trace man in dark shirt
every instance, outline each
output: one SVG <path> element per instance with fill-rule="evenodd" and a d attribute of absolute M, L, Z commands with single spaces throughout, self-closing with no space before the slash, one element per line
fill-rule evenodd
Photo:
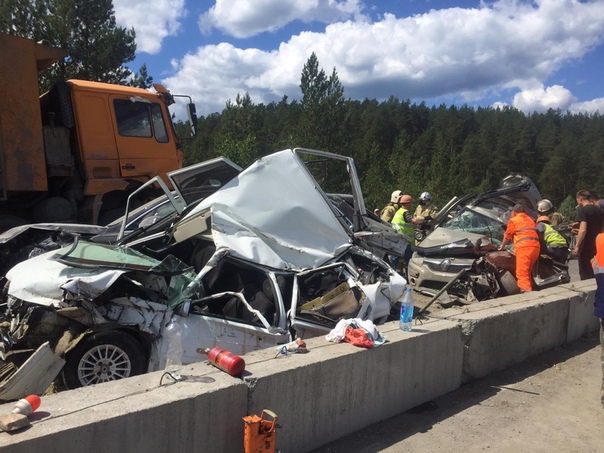
<path fill-rule="evenodd" d="M 580 190 L 576 196 L 576 200 L 579 207 L 577 218 L 579 226 L 576 243 L 573 253 L 578 256 L 580 278 L 583 280 L 594 277 L 593 269 L 591 265 L 591 259 L 595 256 L 596 252 L 595 240 L 598 234 L 602 232 L 604 223 L 604 212 L 598 207 L 594 206 L 590 198 L 590 192 L 585 190 Z"/>

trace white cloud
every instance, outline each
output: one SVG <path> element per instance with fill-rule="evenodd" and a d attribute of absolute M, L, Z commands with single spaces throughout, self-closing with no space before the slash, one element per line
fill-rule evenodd
<path fill-rule="evenodd" d="M 166 79 L 162 82 L 174 93 L 186 93 L 191 95 L 196 103 L 198 114 L 203 115 L 217 111 L 222 111 L 228 99 L 234 100 L 237 94 L 249 92 L 254 102 L 269 102 L 275 99 L 267 87 L 255 88 L 251 82 L 271 65 L 275 55 L 255 49 L 241 50 L 227 43 L 223 43 L 215 46 L 206 46 L 199 48 L 195 54 L 188 54 L 181 61 L 172 61 L 177 71 L 176 75 Z"/>
<path fill-rule="evenodd" d="M 526 113 L 539 112 L 543 112 L 549 109 L 559 109 L 564 112 L 573 104 L 574 100 L 572 93 L 567 89 L 559 85 L 555 85 L 550 87 L 542 87 L 524 90 L 515 95 L 513 101 L 513 106 Z"/>
<path fill-rule="evenodd" d="M 400 99 L 431 99 L 453 97 L 469 100 L 484 99 L 502 90 L 522 90 L 513 103 L 525 106 L 547 106 L 564 109 L 572 106 L 572 94 L 561 86 L 543 87 L 548 78 L 566 64 L 581 57 L 602 44 L 604 37 L 604 1 L 582 2 L 575 0 L 536 0 L 532 2 L 503 0 L 475 9 L 452 8 L 433 11 L 402 19 L 388 13 L 377 22 L 347 20 L 328 25 L 323 33 L 303 32 L 295 35 L 271 52 L 254 49 L 239 49 L 229 44 L 205 46 L 179 60 L 175 74 L 164 81 L 174 92 L 189 92 L 197 101 L 200 114 L 223 110 L 226 99 L 234 99 L 237 93 L 249 92 L 254 102 L 268 102 L 279 99 L 285 94 L 292 98 L 300 98 L 300 73 L 305 62 L 314 50 L 327 74 L 335 67 L 348 97 L 385 99 L 392 94 Z M 262 25 L 266 30 L 292 19 L 280 13 L 277 7 L 280 1 L 259 0 L 253 4 L 260 12 L 273 18 L 272 25 Z M 230 2 L 233 19 L 221 27 L 232 27 L 246 16 L 242 3 Z M 244 29 L 249 33 L 262 28 L 254 24 Z M 292 4 L 299 6 L 316 2 L 301 0 Z M 273 8 L 277 12 L 271 16 L 264 8 Z M 219 0 L 214 8 L 227 5 Z M 295 12 L 301 17 L 300 9 Z"/>
<path fill-rule="evenodd" d="M 593 100 L 584 102 L 577 102 L 572 104 L 569 108 L 570 111 L 574 113 L 586 113 L 590 114 L 597 113 L 604 114 L 604 98 L 598 98 Z"/>
<path fill-rule="evenodd" d="M 246 38 L 264 32 L 273 32 L 296 20 L 306 23 L 313 22 L 331 23 L 337 21 L 361 17 L 361 0 L 220 0 L 216 0 L 216 4 L 200 16 L 198 24 L 202 33 L 207 34 L 214 28 L 237 38 Z"/>
<path fill-rule="evenodd" d="M 186 16 L 185 0 L 155 0 L 151 3 L 146 0 L 113 0 L 116 22 L 120 26 L 128 28 L 134 27 L 136 34 L 137 51 L 156 55 L 161 49 L 162 41 L 165 37 L 175 35 L 181 27 L 180 20 Z"/>

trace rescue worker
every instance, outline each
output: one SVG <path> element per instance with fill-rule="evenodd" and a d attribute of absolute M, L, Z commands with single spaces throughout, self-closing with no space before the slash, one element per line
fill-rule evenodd
<path fill-rule="evenodd" d="M 594 315 L 600 319 L 600 342 L 601 346 L 602 382 L 600 400 L 604 410 L 604 233 L 600 233 L 596 238 L 596 254 L 591 261 L 593 267 L 593 271 L 597 286 L 594 305 Z"/>
<path fill-rule="evenodd" d="M 381 211 L 381 219 L 389 223 L 391 222 L 395 214 L 399 209 L 398 201 L 402 191 L 400 190 L 396 190 L 392 192 L 390 201 Z"/>
<path fill-rule="evenodd" d="M 407 278 L 408 265 L 413 253 L 412 246 L 415 245 L 415 224 L 421 224 L 422 220 L 414 217 L 411 213 L 411 209 L 413 201 L 412 196 L 405 194 L 399 198 L 398 203 L 401 207 L 396 212 L 391 222 L 394 229 L 407 238 L 408 244 L 403 255 L 404 261 L 405 261 L 404 266 L 405 277 Z M 398 266 L 398 257 L 394 256 L 393 259 L 393 264 L 396 270 Z"/>
<path fill-rule="evenodd" d="M 418 218 L 430 220 L 435 217 L 438 210 L 432 203 L 432 196 L 427 192 L 422 192 L 419 198 L 419 203 L 414 213 L 414 217 Z"/>
<path fill-rule="evenodd" d="M 575 245 L 573 249 L 573 254 L 578 257 L 579 270 L 580 280 L 594 278 L 593 269 L 591 265 L 591 259 L 596 255 L 595 242 L 596 236 L 603 231 L 604 213 L 599 207 L 594 206 L 590 198 L 590 192 L 583 190 L 577 191 L 576 201 L 579 206 L 577 213 L 577 222 L 578 226 Z"/>
<path fill-rule="evenodd" d="M 540 238 L 542 246 L 542 252 L 546 254 L 556 261 L 564 264 L 568 261 L 569 251 L 567 241 L 563 236 L 550 225 L 550 218 L 544 215 L 537 218 L 536 228 Z"/>
<path fill-rule="evenodd" d="M 532 268 L 538 259 L 540 252 L 540 242 L 535 223 L 532 218 L 525 213 L 522 205 L 516 204 L 513 208 L 511 217 L 508 222 L 507 228 L 504 234 L 504 238 L 499 250 L 504 250 L 507 244 L 513 239 L 514 253 L 516 257 L 516 277 L 518 286 L 522 293 L 532 291 Z"/>
<path fill-rule="evenodd" d="M 550 218 L 550 222 L 551 226 L 558 226 L 564 222 L 564 216 L 560 213 L 556 211 L 553 205 L 549 199 L 543 199 L 537 203 L 537 210 L 540 216 L 547 216 Z"/>

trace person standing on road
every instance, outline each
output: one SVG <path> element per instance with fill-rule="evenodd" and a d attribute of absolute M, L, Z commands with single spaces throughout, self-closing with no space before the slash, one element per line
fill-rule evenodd
<path fill-rule="evenodd" d="M 594 305 L 594 315 L 600 318 L 600 337 L 601 351 L 602 379 L 601 394 L 600 398 L 603 409 L 604 409 L 604 233 L 600 233 L 596 238 L 596 254 L 592 261 L 593 270 L 597 286 Z"/>
<path fill-rule="evenodd" d="M 590 191 L 581 190 L 577 192 L 576 201 L 579 206 L 577 217 L 577 221 L 579 225 L 575 245 L 573 252 L 578 258 L 580 279 L 583 280 L 594 277 L 593 269 L 590 262 L 596 253 L 595 240 L 597 235 L 603 231 L 604 221 L 604 212 L 592 203 Z"/>
<path fill-rule="evenodd" d="M 399 198 L 398 204 L 401 206 L 397 211 L 392 220 L 391 224 L 396 231 L 407 239 L 408 243 L 404 253 L 405 267 L 405 276 L 407 279 L 407 273 L 408 265 L 413 253 L 412 247 L 415 243 L 415 224 L 421 224 L 422 220 L 415 218 L 411 213 L 411 209 L 413 202 L 412 196 L 405 194 Z M 396 269 L 398 264 L 398 260 L 395 259 L 393 263 Z"/>
<path fill-rule="evenodd" d="M 535 221 L 524 212 L 524 208 L 520 204 L 516 204 L 513 208 L 511 217 L 508 222 L 507 228 L 504 234 L 504 238 L 499 250 L 504 250 L 507 244 L 513 239 L 514 252 L 516 259 L 516 273 L 517 283 L 521 292 L 527 292 L 532 291 L 532 269 L 540 254 L 540 243 Z"/>
<path fill-rule="evenodd" d="M 390 201 L 381 211 L 381 219 L 389 223 L 391 222 L 395 214 L 399 209 L 398 201 L 402 191 L 400 190 L 396 190 L 392 192 Z"/>

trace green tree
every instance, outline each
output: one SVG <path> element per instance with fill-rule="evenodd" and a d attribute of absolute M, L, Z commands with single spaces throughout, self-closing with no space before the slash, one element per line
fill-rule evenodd
<path fill-rule="evenodd" d="M 306 62 L 302 71 L 300 87 L 302 92 L 302 106 L 303 110 L 299 130 L 299 140 L 302 147 L 322 149 L 328 151 L 337 152 L 342 150 L 342 128 L 345 122 L 345 105 L 343 95 L 344 91 L 334 67 L 331 75 L 327 77 L 323 69 L 319 69 L 319 61 L 314 51 Z"/>
<path fill-rule="evenodd" d="M 260 140 L 258 135 L 261 130 L 261 122 L 258 114 L 259 110 L 254 104 L 251 99 L 249 93 L 242 96 L 238 94 L 234 104 L 229 99 L 222 114 L 222 120 L 217 128 L 213 142 L 215 151 L 220 155 L 227 157 L 244 168 L 261 155 L 261 150 L 259 146 Z"/>
<path fill-rule="evenodd" d="M 0 9 L 0 30 L 9 33 L 33 39 L 37 41 L 44 40 L 54 46 L 65 49 L 69 56 L 45 71 L 41 84 L 44 91 L 57 81 L 70 78 L 77 78 L 119 84 L 125 84 L 132 73 L 124 64 L 134 59 L 136 47 L 134 30 L 116 26 L 112 0 L 3 0 Z"/>
<path fill-rule="evenodd" d="M 147 70 L 146 64 L 143 64 L 137 73 L 133 74 L 132 78 L 128 84 L 131 86 L 146 89 L 151 87 L 153 83 L 153 77 L 149 76 Z"/>

